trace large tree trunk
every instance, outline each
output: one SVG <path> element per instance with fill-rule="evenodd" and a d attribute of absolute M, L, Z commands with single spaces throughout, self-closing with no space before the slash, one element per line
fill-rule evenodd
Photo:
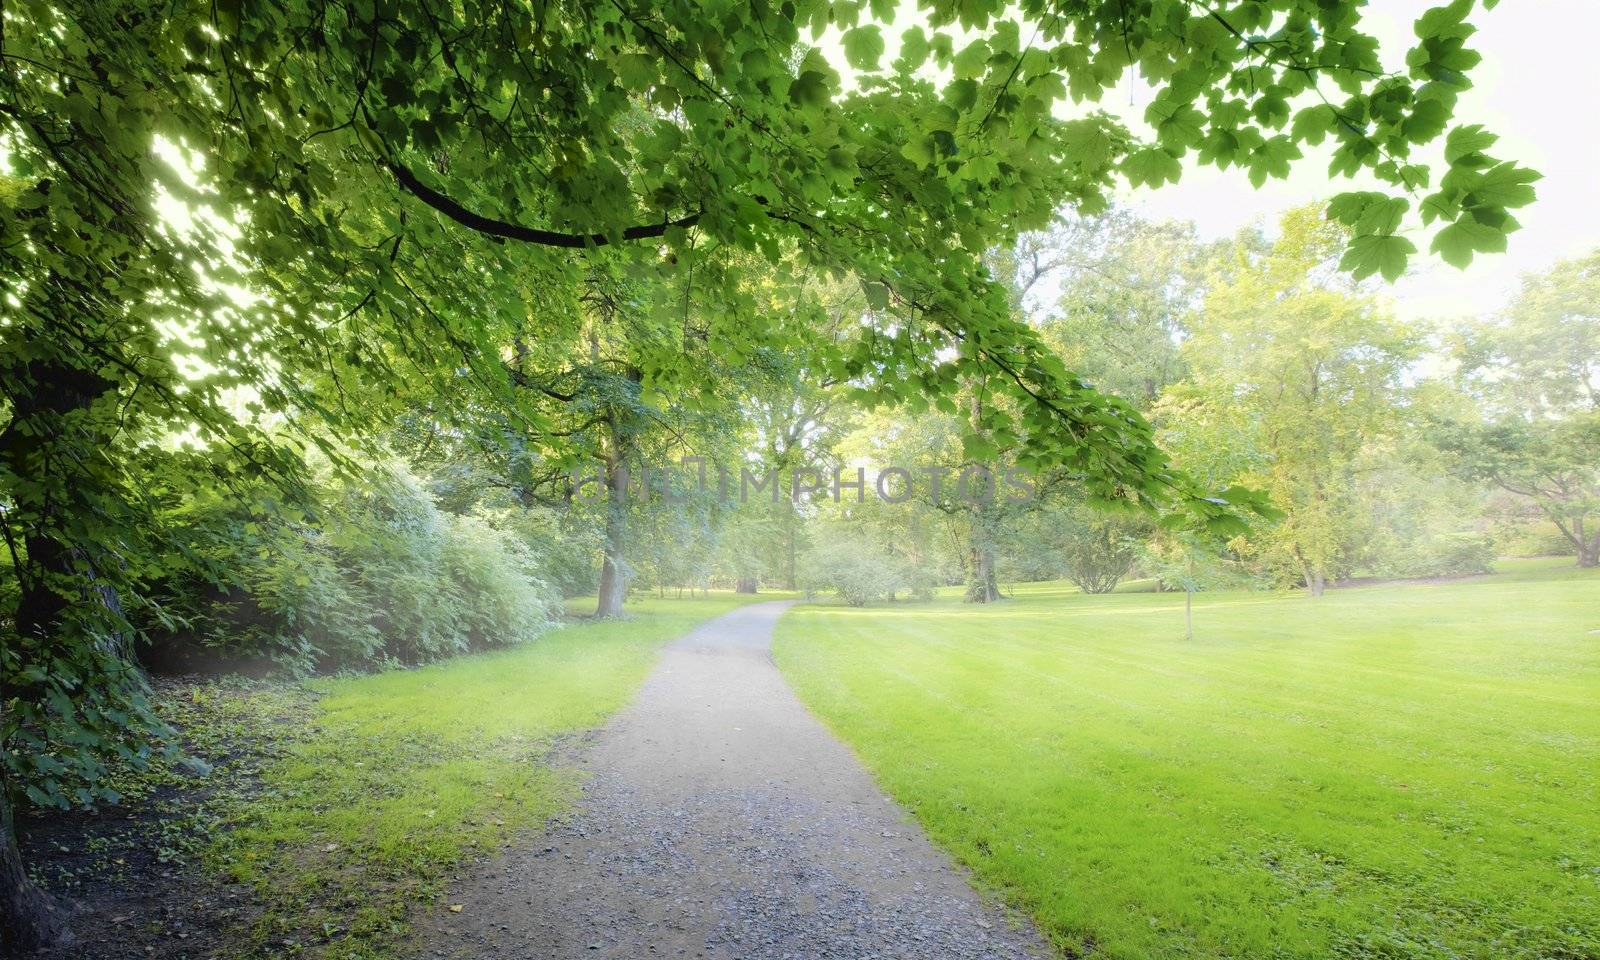
<path fill-rule="evenodd" d="M 987 504 L 974 504 L 969 512 L 971 521 L 968 557 L 968 578 L 965 601 L 972 603 L 989 603 L 998 601 L 1001 597 L 997 582 L 992 510 Z"/>
<path fill-rule="evenodd" d="M 1587 534 L 1584 517 L 1580 516 L 1573 519 L 1569 536 L 1578 548 L 1577 563 L 1580 568 L 1593 568 L 1600 565 L 1600 531 L 1596 531 L 1592 536 Z"/>
<path fill-rule="evenodd" d="M 1559 531 L 1573 546 L 1576 552 L 1577 565 L 1581 568 L 1593 568 L 1600 565 L 1600 531 L 1596 531 L 1592 537 L 1587 534 L 1585 517 L 1581 515 L 1564 519 L 1562 514 L 1545 505 L 1541 505 L 1547 517 L 1552 520 Z"/>
<path fill-rule="evenodd" d="M 783 590 L 797 590 L 797 516 L 795 507 L 792 501 L 786 499 L 784 505 L 784 561 L 782 575 Z"/>
<path fill-rule="evenodd" d="M 741 594 L 758 594 L 758 582 L 756 578 L 752 577 L 741 577 L 736 580 L 735 592 Z"/>
<path fill-rule="evenodd" d="M 18 956 L 29 951 L 66 942 L 68 937 L 64 918 L 51 900 L 30 882 L 15 838 L 13 814 L 7 793 L 9 786 L 0 775 L 0 957 Z"/>
<path fill-rule="evenodd" d="M 614 618 L 622 616 L 628 585 L 628 571 L 626 561 L 626 513 L 627 475 L 626 468 L 619 458 L 612 458 L 607 462 L 605 524 L 602 566 L 595 617 L 600 618 Z"/>
<path fill-rule="evenodd" d="M 994 532 L 997 522 L 995 501 L 998 497 L 998 478 L 990 477 L 991 486 L 988 492 L 967 505 L 969 520 L 968 580 L 964 601 L 971 603 L 991 603 L 1000 599 L 995 568 Z M 979 386 L 975 387 L 970 403 L 971 427 L 976 434 L 983 437 L 981 387 L 981 380 Z"/>
<path fill-rule="evenodd" d="M 105 623 L 87 611 L 78 626 L 95 632 L 104 652 L 122 656 L 120 634 L 106 625 L 121 619 L 115 588 L 95 581 L 92 565 L 83 563 L 82 549 L 61 537 L 62 518 L 93 516 L 95 490 L 71 474 L 72 466 L 92 459 L 107 443 L 90 418 L 93 405 L 115 387 L 109 381 L 61 360 L 37 360 L 4 370 L 13 402 L 11 422 L 0 435 L 0 461 L 13 497 L 5 530 L 19 592 L 13 615 L 18 642 L 14 646 L 13 676 L 34 663 L 48 667 L 63 643 L 73 603 L 97 603 L 106 609 Z M 9 791 L 13 787 L 0 775 L 0 945 L 7 954 L 58 942 L 66 935 L 64 921 L 48 898 L 30 883 L 15 838 Z M 0 691 L 0 704 L 11 698 L 31 703 L 44 697 L 43 684 L 37 683 Z"/>
<path fill-rule="evenodd" d="M 974 571 L 968 582 L 965 597 L 965 602 L 976 603 L 991 603 L 1001 599 L 993 564 L 993 557 L 992 553 L 979 553 L 973 557 Z"/>
<path fill-rule="evenodd" d="M 615 618 L 623 616 L 623 608 L 633 571 L 626 559 L 627 531 L 627 503 L 629 483 L 629 465 L 633 458 L 637 434 L 633 410 L 624 403 L 612 405 L 604 421 L 607 439 L 603 456 L 606 473 L 606 509 L 602 568 L 595 614 L 597 618 Z M 630 366 L 625 373 L 629 399 L 636 400 L 642 372 Z M 599 362 L 599 341 L 591 336 L 591 360 Z M 648 483 L 648 474 L 641 478 Z"/>
<path fill-rule="evenodd" d="M 1301 569 L 1302 581 L 1311 597 L 1315 598 L 1323 596 L 1326 585 L 1326 572 L 1320 562 L 1313 562 L 1307 559 L 1298 545 L 1294 547 L 1294 555 Z"/>

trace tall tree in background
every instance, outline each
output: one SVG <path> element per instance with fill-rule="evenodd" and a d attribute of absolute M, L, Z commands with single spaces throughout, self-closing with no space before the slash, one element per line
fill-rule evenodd
<path fill-rule="evenodd" d="M 1600 255 L 1599 251 L 1525 278 L 1519 295 L 1503 316 L 1468 327 L 1458 341 L 1459 384 L 1473 402 L 1457 417 L 1440 423 L 1441 440 L 1466 475 L 1498 486 L 1536 505 L 1573 547 L 1580 567 L 1600 566 Z"/>
<path fill-rule="evenodd" d="M 1126 400 L 1147 417 L 1166 388 L 1184 375 L 1186 368 L 1180 346 L 1190 314 L 1201 305 L 1208 280 L 1206 266 L 1213 251 L 1196 239 L 1192 225 L 1144 221 L 1124 210 L 1115 209 L 1097 217 L 1069 217 L 1058 229 L 1028 239 L 1052 252 L 1043 256 L 1031 249 L 1031 260 L 1053 265 L 1048 286 L 1057 293 L 1052 306 L 1040 310 L 1042 336 L 1069 367 L 1101 390 Z M 1067 577 L 1087 593 L 1109 592 L 1131 569 L 1139 554 L 1139 542 L 1151 532 L 1151 518 L 1126 511 L 1102 509 L 1078 493 L 1065 490 L 1041 511 L 1017 522 L 1042 542 L 1050 544 Z"/>
<path fill-rule="evenodd" d="M 829 470 L 834 465 L 833 448 L 848 424 L 848 416 L 842 412 L 843 398 L 838 384 L 816 363 L 825 352 L 815 349 L 807 352 L 793 352 L 764 357 L 767 375 L 747 404 L 758 461 L 747 465 L 759 474 L 774 469 L 791 488 L 770 505 L 777 515 L 781 544 L 776 567 L 781 588 L 796 590 L 804 513 L 791 482 L 795 469 Z M 767 310 L 789 312 L 791 321 L 807 330 L 815 345 L 841 343 L 869 306 L 861 284 L 813 279 L 785 301 L 769 293 Z M 760 503 L 746 503 L 745 508 L 760 508 Z M 734 466 L 736 471 L 747 466 L 742 460 Z"/>
<path fill-rule="evenodd" d="M 1200 465 L 1221 455 L 1234 460 L 1239 481 L 1263 488 L 1284 516 L 1279 524 L 1250 534 L 1249 550 L 1277 570 L 1290 572 L 1315 596 L 1343 569 L 1353 550 L 1351 516 L 1361 510 L 1352 473 L 1360 468 L 1365 448 L 1397 430 L 1402 371 L 1415 353 L 1414 339 L 1377 304 L 1333 268 L 1345 238 L 1339 226 L 1324 219 L 1319 208 L 1305 207 L 1284 215 L 1276 241 L 1247 236 L 1223 259 L 1220 278 L 1207 297 L 1182 348 L 1192 375 L 1167 393 L 1162 418 L 1174 426 L 1166 434 L 1181 458 Z"/>
<path fill-rule="evenodd" d="M 1072 369 L 1101 390 L 1117 395 L 1147 412 L 1168 386 L 1182 377 L 1186 369 L 1180 345 L 1189 316 L 1202 305 L 1208 281 L 1208 262 L 1219 251 L 1197 239 L 1192 225 L 1169 222 L 1151 223 L 1118 208 L 1102 216 L 1069 220 L 1072 229 L 1056 241 L 1064 250 L 1053 284 L 1060 294 L 1041 322 L 1044 338 Z"/>

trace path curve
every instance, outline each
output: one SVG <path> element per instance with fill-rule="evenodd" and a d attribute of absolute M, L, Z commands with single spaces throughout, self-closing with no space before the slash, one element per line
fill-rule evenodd
<path fill-rule="evenodd" d="M 736 960 L 895 958 L 937 960 L 1046 958 L 1052 955 L 1034 929 L 980 900 L 954 865 L 875 784 L 856 758 L 801 705 L 775 667 L 770 652 L 772 629 L 789 602 L 765 602 L 737 608 L 670 644 L 634 702 L 596 735 L 580 757 L 590 775 L 576 813 L 453 885 L 446 902 L 467 905 L 460 914 L 440 913 L 421 922 L 420 956 L 492 958 L 614 958 L 683 957 Z"/>

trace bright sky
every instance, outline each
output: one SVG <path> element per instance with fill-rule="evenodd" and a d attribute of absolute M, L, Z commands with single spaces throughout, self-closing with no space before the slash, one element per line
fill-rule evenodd
<path fill-rule="evenodd" d="M 1485 58 L 1473 73 L 1475 87 L 1462 95 L 1455 120 L 1460 123 L 1481 123 L 1503 137 L 1491 152 L 1503 158 L 1519 160 L 1544 174 L 1537 203 L 1514 214 L 1524 227 L 1511 236 L 1507 254 L 1477 257 L 1467 271 L 1456 270 L 1426 252 L 1432 235 L 1413 236 L 1423 255 L 1413 259 L 1413 271 L 1390 288 L 1398 315 L 1410 319 L 1480 314 L 1500 308 L 1515 291 L 1522 275 L 1600 247 L 1600 71 L 1596 71 L 1592 44 L 1600 29 L 1600 4 L 1593 0 L 1507 0 L 1491 11 L 1475 10 L 1472 21 L 1480 29 L 1470 44 Z M 1149 218 L 1191 220 L 1206 237 L 1226 237 L 1258 219 L 1269 224 L 1286 208 L 1322 199 L 1346 189 L 1371 188 L 1371 181 L 1328 180 L 1326 153 L 1307 153 L 1285 181 L 1271 180 L 1259 191 L 1251 187 L 1243 171 L 1187 166 L 1182 181 L 1160 190 L 1125 191 L 1122 201 Z M 1416 39 L 1411 26 L 1422 12 L 1443 0 L 1375 0 L 1364 17 L 1392 68 L 1403 67 L 1403 56 Z M 1152 95 L 1136 82 L 1127 93 L 1110 93 L 1101 107 L 1138 122 Z M 887 31 L 887 61 L 897 54 L 897 34 L 916 19 L 911 4 L 903 4 L 896 25 Z M 819 44 L 846 77 L 853 73 L 844 63 L 836 32 L 831 29 Z"/>

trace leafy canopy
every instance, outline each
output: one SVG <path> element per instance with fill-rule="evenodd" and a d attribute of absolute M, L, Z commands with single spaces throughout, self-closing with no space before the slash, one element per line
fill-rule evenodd
<path fill-rule="evenodd" d="M 137 3 L 22 4 L 6 37 L 7 135 L 19 144 L 23 207 L 39 204 L 40 184 L 77 162 L 51 153 L 48 126 L 89 128 L 107 147 L 90 159 L 135 180 L 153 175 L 141 157 L 158 133 L 203 157 L 211 207 L 247 216 L 243 245 L 273 301 L 337 375 L 367 374 L 391 384 L 411 366 L 451 372 L 452 357 L 494 358 L 523 304 L 561 289 L 576 297 L 571 264 L 614 244 L 658 270 L 685 272 L 726 246 L 758 252 L 771 262 L 843 272 L 867 282 L 872 315 L 856 340 L 829 357 L 839 378 L 858 380 L 874 402 L 950 394 L 956 358 L 1005 380 L 1024 405 L 1014 426 L 1036 464 L 1065 465 L 1094 479 L 1106 496 L 1161 500 L 1182 492 L 1136 413 L 1085 388 L 1015 319 L 980 259 L 984 249 L 1045 225 L 1064 204 L 1097 210 L 1117 181 L 1153 185 L 1178 178 L 1185 160 L 1244 168 L 1254 180 L 1285 175 L 1306 144 L 1334 142 L 1333 174 L 1369 173 L 1391 190 L 1341 195 L 1332 214 L 1351 228 L 1345 269 L 1396 276 L 1415 247 L 1401 232 L 1415 219 L 1448 223 L 1435 246 L 1452 261 L 1500 246 L 1515 223 L 1507 211 L 1531 201 L 1533 173 L 1491 157 L 1492 134 L 1449 122 L 1478 54 L 1469 49 L 1471 0 L 1455 0 L 1420 17 L 1403 70 L 1387 69 L 1355 3 L 1267 0 L 1207 4 L 1183 0 L 1097 5 L 1028 0 L 1011 12 L 997 0 L 923 2 L 893 64 L 882 63 L 891 4 L 701 0 L 446 4 L 417 0 L 334 5 L 299 1 L 272 5 L 178 4 L 156 16 Z M 1134 70 L 1156 88 L 1145 140 L 1103 112 L 1058 120 L 1064 101 L 1095 102 Z M 807 36 L 829 26 L 841 29 L 846 60 L 862 74 L 851 92 Z M 116 254 L 92 237 L 55 255 L 104 262 Z M 1436 184 L 1417 148 L 1443 140 L 1446 165 Z M 772 340 L 760 316 L 743 315 L 743 339 Z M 686 373 L 669 358 L 647 374 L 668 383 Z M 777 345 L 804 349 L 787 330 Z"/>

